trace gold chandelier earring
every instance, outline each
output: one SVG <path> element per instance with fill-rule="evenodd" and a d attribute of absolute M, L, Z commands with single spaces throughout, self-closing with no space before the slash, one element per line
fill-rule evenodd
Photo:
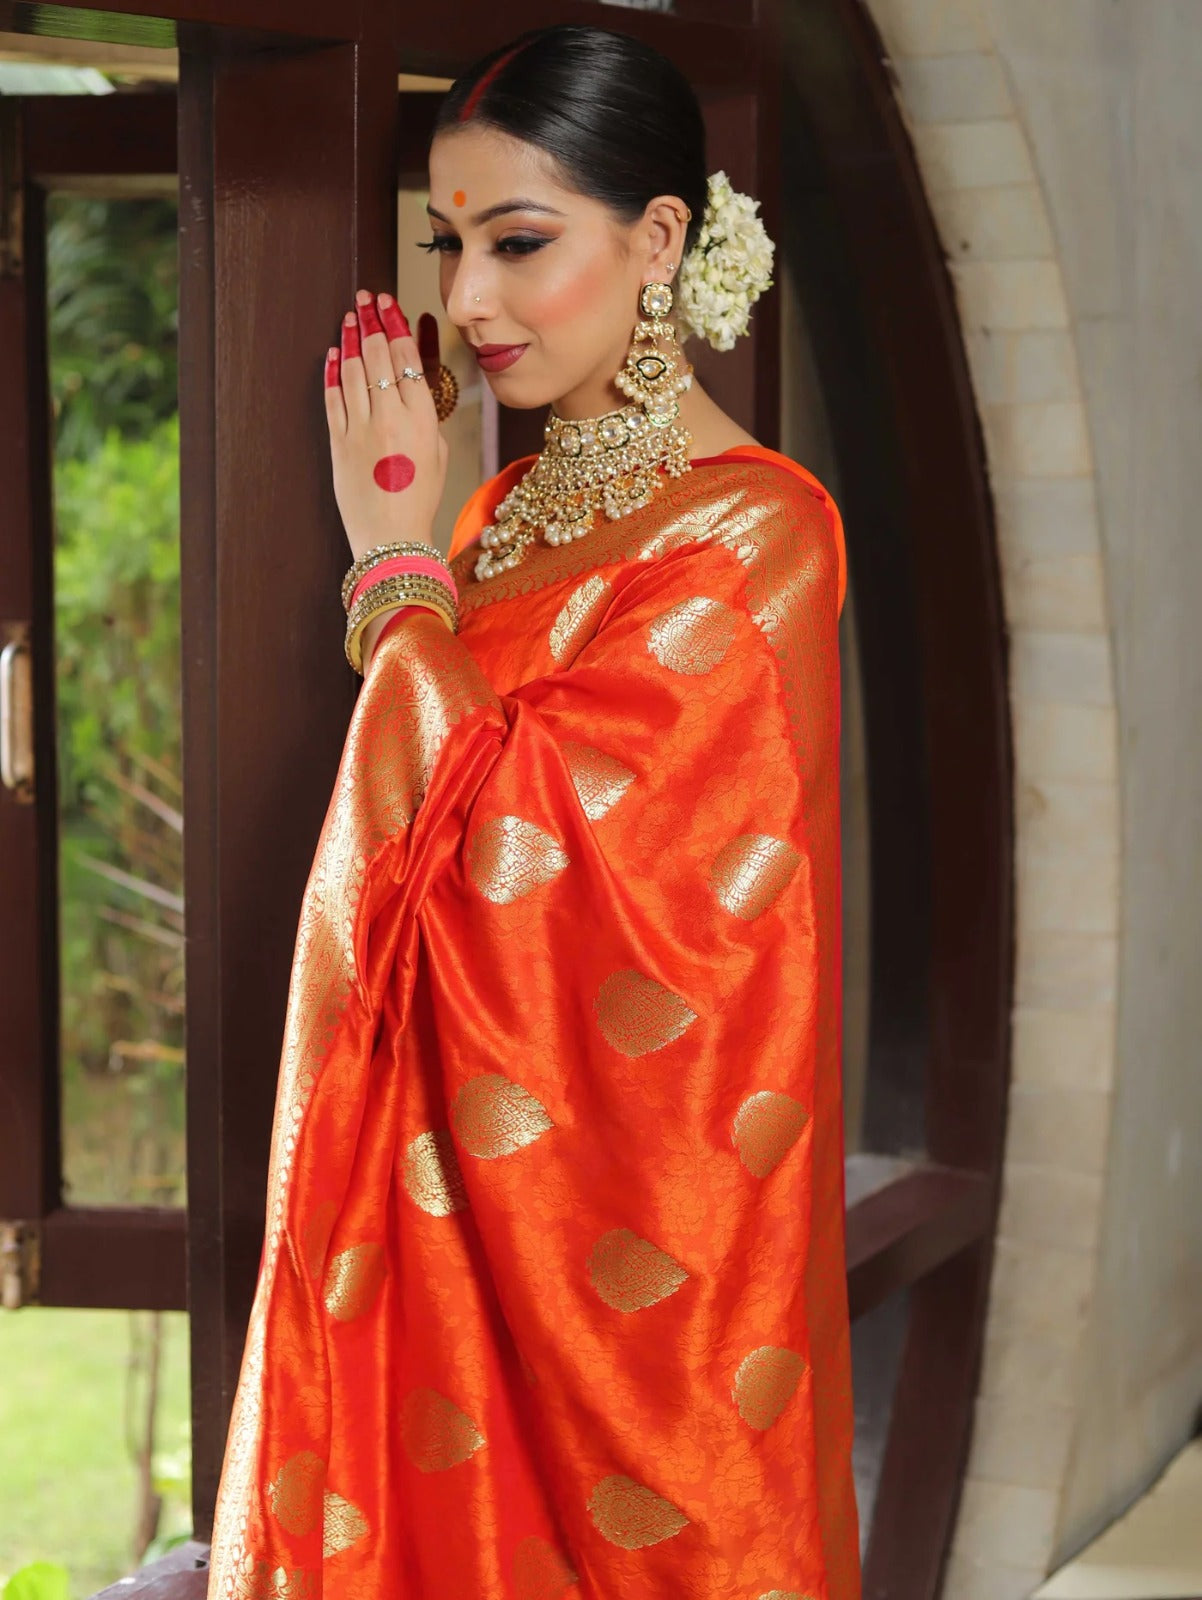
<path fill-rule="evenodd" d="M 631 346 L 624 365 L 615 380 L 616 387 L 634 403 L 641 406 L 649 424 L 657 428 L 670 428 L 679 413 L 678 397 L 692 385 L 692 369 L 680 352 L 673 323 L 669 320 L 675 303 L 675 294 L 670 283 L 652 281 L 643 285 L 639 298 L 640 319 L 633 330 Z"/>

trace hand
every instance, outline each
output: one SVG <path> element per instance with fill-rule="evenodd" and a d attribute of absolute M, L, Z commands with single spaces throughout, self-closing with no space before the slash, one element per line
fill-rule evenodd
<path fill-rule="evenodd" d="M 437 369 L 437 325 L 430 316 L 419 324 L 424 350 L 421 354 L 399 306 L 389 294 L 374 297 L 361 289 L 356 296 L 356 309 L 344 317 L 340 348 L 328 351 L 325 370 L 325 395 L 336 499 L 353 556 L 356 560 L 374 546 L 400 540 L 432 541 L 432 526 L 445 484 L 447 447 L 440 431 L 429 383 L 399 376 L 405 368 L 421 369 L 425 355 L 428 371 Z M 384 390 L 376 386 L 379 379 L 392 379 Z"/>

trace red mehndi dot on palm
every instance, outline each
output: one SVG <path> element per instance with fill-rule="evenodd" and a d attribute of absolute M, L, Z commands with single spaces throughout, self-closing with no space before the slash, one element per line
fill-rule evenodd
<path fill-rule="evenodd" d="M 394 454 L 379 459 L 373 469 L 373 478 L 379 487 L 389 492 L 398 492 L 407 488 L 414 480 L 416 469 L 411 459 L 403 454 Z"/>

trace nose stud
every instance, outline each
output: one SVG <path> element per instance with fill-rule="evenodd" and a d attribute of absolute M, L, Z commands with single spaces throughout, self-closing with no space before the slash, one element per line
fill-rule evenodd
<path fill-rule="evenodd" d="M 481 301 L 481 297 L 478 295 L 474 297 L 475 303 L 479 304 Z"/>

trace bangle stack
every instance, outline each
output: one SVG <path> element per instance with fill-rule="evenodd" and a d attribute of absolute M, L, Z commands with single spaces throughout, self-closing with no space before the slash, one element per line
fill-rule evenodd
<path fill-rule="evenodd" d="M 415 606 L 439 615 L 453 634 L 458 632 L 458 593 L 447 562 L 433 546 L 412 540 L 375 547 L 354 563 L 343 580 L 342 598 L 347 614 L 345 649 L 347 660 L 355 671 L 362 673 L 362 636 L 369 623 L 384 613 L 399 607 Z"/>

